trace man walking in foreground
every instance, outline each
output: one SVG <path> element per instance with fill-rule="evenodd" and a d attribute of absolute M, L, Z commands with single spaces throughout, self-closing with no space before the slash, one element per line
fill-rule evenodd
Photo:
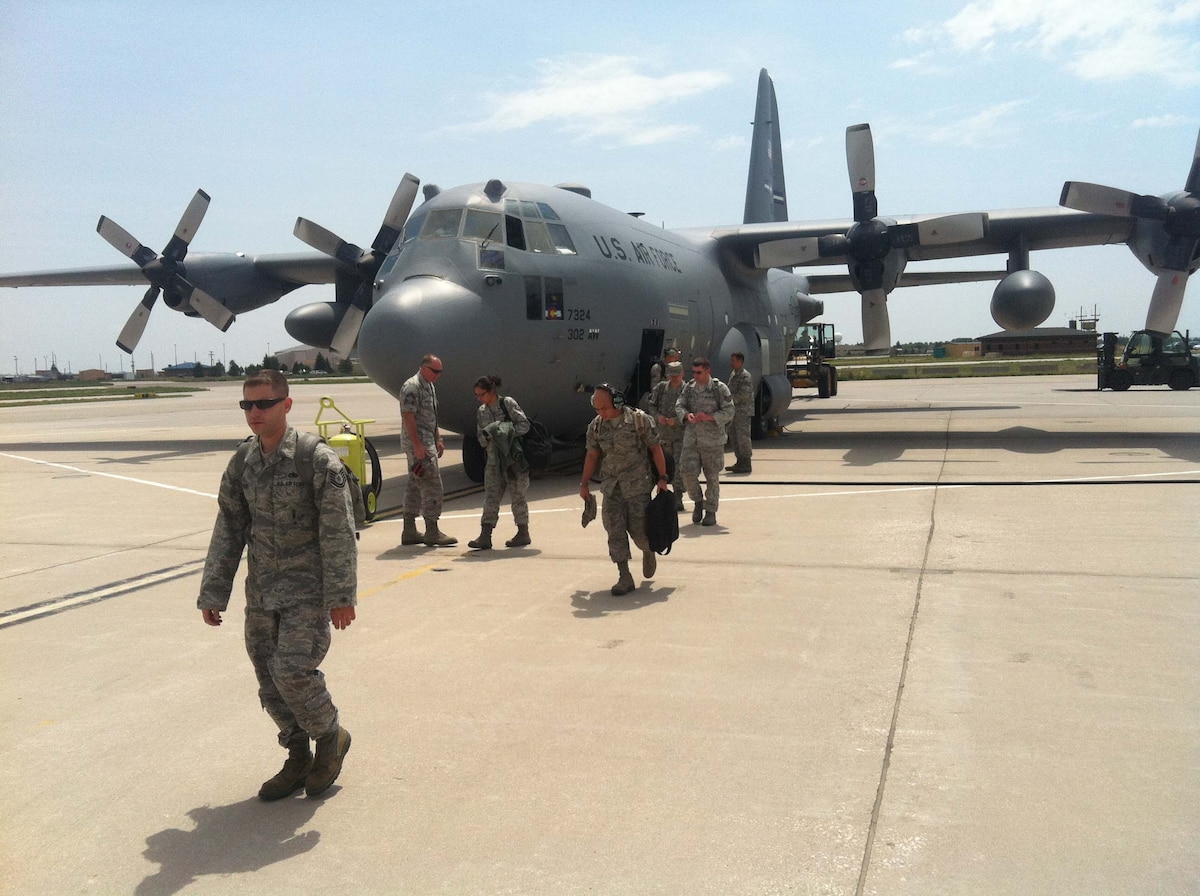
<path fill-rule="evenodd" d="M 309 797 L 319 796 L 335 782 L 351 743 L 350 733 L 340 726 L 338 713 L 318 668 L 331 644 L 331 626 L 342 631 L 355 620 L 357 557 L 354 513 L 345 467 L 333 449 L 310 433 L 298 433 L 285 419 L 292 405 L 286 377 L 268 369 L 245 379 L 240 406 L 254 435 L 238 448 L 222 476 L 217 513 L 197 604 L 206 625 L 221 626 L 243 550 L 247 549 L 245 644 L 258 680 L 260 702 L 279 729 L 279 742 L 290 753 L 280 772 L 262 785 L 258 795 L 265 801 L 283 799 L 304 786 Z M 315 760 L 309 741 L 316 741 Z"/>

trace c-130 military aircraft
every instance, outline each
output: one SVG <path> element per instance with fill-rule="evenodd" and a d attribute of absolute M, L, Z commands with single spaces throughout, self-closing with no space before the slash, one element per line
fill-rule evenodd
<path fill-rule="evenodd" d="M 777 101 L 765 68 L 759 78 L 743 224 L 683 230 L 665 230 L 597 202 L 579 185 L 544 186 L 495 180 L 444 190 L 428 184 L 414 212 L 418 180 L 405 174 L 370 248 L 365 250 L 300 217 L 294 234 L 319 253 L 264 255 L 187 253 L 210 199 L 198 190 L 163 253 L 155 253 L 105 216 L 98 223 L 99 234 L 138 265 L 1 275 L 0 286 L 150 285 L 116 342 L 132 353 L 160 292 L 169 307 L 227 329 L 237 315 L 268 304 L 305 285 L 335 283 L 335 301 L 302 305 L 286 316 L 285 329 L 300 342 L 349 356 L 354 348 L 368 377 L 395 397 L 426 351 L 439 354 L 447 370 L 437 385 L 442 426 L 464 434 L 464 467 L 472 479 L 482 480 L 483 456 L 473 434 L 477 407 L 471 384 L 482 373 L 498 373 L 529 414 L 561 439 L 578 439 L 593 414 L 587 395 L 597 383 L 615 384 L 634 398 L 646 388 L 650 366 L 666 347 L 678 347 L 686 358 L 708 355 L 722 377 L 732 352 L 742 352 L 756 382 L 756 428 L 782 414 L 792 399 L 785 367 L 796 328 L 823 313 L 822 293 L 859 291 L 866 350 L 885 354 L 891 343 L 886 298 L 898 286 L 997 279 L 991 310 L 997 324 L 1010 331 L 1035 327 L 1051 314 L 1055 295 L 1051 283 L 1028 265 L 1032 250 L 1124 242 L 1156 277 L 1145 328 L 1160 332 L 1173 331 L 1200 242 L 1200 139 L 1183 191 L 1156 198 L 1085 183 L 1065 183 L 1059 207 L 896 218 L 878 216 L 872 139 L 866 123 L 846 129 L 847 160 L 853 200 L 853 220 L 809 223 L 788 221 Z M 989 254 L 1007 255 L 1004 271 L 906 273 L 907 262 Z M 845 263 L 846 274 L 801 274 L 794 268 Z"/>

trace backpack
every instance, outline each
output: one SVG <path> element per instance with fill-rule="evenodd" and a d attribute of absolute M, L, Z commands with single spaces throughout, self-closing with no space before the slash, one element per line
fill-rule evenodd
<path fill-rule="evenodd" d="M 551 434 L 545 425 L 535 420 L 529 419 L 530 429 L 525 435 L 516 437 L 525 460 L 531 471 L 543 471 L 548 468 L 553 454 L 553 442 Z M 506 403 L 509 398 L 502 395 L 499 400 L 501 410 L 507 422 L 512 422 Z"/>
<path fill-rule="evenodd" d="M 670 553 L 673 544 L 678 538 L 679 531 L 675 497 L 674 493 L 668 490 L 658 492 L 647 505 L 646 514 L 645 529 L 650 549 L 659 555 L 666 555 Z"/>
<path fill-rule="evenodd" d="M 653 452 L 648 443 L 648 436 L 650 432 L 657 433 L 657 425 L 654 420 L 647 412 L 635 409 L 634 421 L 635 429 L 638 435 L 639 440 L 645 448 L 648 469 L 648 473 L 652 481 L 658 481 L 658 472 L 654 460 Z M 666 470 L 666 478 L 669 482 L 673 481 L 676 467 L 675 458 L 665 451 L 663 452 Z M 600 418 L 596 417 L 589 425 L 589 432 L 593 431 L 592 427 L 598 427 Z"/>
<path fill-rule="evenodd" d="M 314 476 L 314 458 L 317 445 L 321 443 L 328 444 L 324 438 L 307 432 L 298 431 L 298 440 L 295 461 L 298 470 L 306 482 L 311 482 Z M 343 462 L 352 503 L 356 530 L 355 537 L 358 538 L 358 531 L 366 528 L 371 524 L 367 517 L 366 505 L 360 481 L 351 469 Z M 235 453 L 235 472 L 240 480 L 244 470 L 246 457 L 253 443 L 253 436 L 246 438 L 238 447 Z"/>

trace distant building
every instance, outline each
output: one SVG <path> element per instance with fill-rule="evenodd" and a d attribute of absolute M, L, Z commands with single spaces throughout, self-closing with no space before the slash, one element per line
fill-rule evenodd
<path fill-rule="evenodd" d="M 1096 334 L 1091 331 L 1072 328 L 1037 328 L 1023 331 L 1003 331 L 978 338 L 983 356 L 1025 356 L 1076 354 L 1092 355 L 1096 349 Z"/>
<path fill-rule="evenodd" d="M 273 352 L 276 358 L 285 369 L 290 370 L 298 363 L 310 369 L 315 369 L 318 355 L 323 355 L 335 372 L 342 360 L 342 356 L 330 349 L 322 349 L 301 345 L 288 348 Z M 352 359 L 356 371 L 361 370 L 356 359 Z"/>
<path fill-rule="evenodd" d="M 160 375 L 171 378 L 177 378 L 215 376 L 214 368 L 197 362 L 185 362 L 164 367 Z"/>

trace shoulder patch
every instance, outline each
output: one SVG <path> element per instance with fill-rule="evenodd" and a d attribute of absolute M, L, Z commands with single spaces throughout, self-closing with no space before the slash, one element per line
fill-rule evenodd
<path fill-rule="evenodd" d="M 337 464 L 331 464 L 327 472 L 327 484 L 337 489 L 343 489 L 347 487 L 348 481 L 346 466 L 339 461 Z"/>

